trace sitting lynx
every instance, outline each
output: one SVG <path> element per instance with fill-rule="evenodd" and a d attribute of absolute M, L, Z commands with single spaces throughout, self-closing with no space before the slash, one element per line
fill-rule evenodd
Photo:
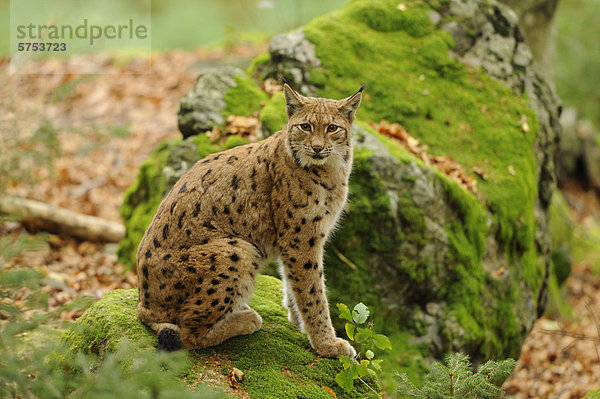
<path fill-rule="evenodd" d="M 198 162 L 180 179 L 162 202 L 139 247 L 137 254 L 137 268 L 139 280 L 139 319 L 158 333 L 159 349 L 169 350 L 202 348 L 217 345 L 232 337 L 253 333 L 260 328 L 263 319 L 247 304 L 254 287 L 254 279 L 263 264 L 278 257 L 284 286 L 284 306 L 288 308 L 288 319 L 308 333 L 311 344 L 320 355 L 329 357 L 354 356 L 355 352 L 348 342 L 336 337 L 330 317 L 323 272 L 324 245 L 339 217 L 346 201 L 353 156 L 350 128 L 361 99 L 362 88 L 351 97 L 340 101 L 302 96 L 285 84 L 284 89 L 288 122 L 281 131 L 261 142 L 249 144 L 209 156 Z"/>

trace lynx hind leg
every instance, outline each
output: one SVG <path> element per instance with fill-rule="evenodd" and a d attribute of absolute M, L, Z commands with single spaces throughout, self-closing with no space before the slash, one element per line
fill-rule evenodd
<path fill-rule="evenodd" d="M 280 272 L 280 276 L 283 284 L 282 291 L 283 295 L 282 302 L 283 307 L 288 310 L 288 321 L 295 325 L 303 332 L 305 332 L 304 326 L 298 312 L 293 293 L 289 282 L 284 270 L 281 260 L 278 260 Z"/>
<path fill-rule="evenodd" d="M 193 280 L 198 282 L 189 288 L 191 294 L 178 310 L 177 323 L 181 331 L 182 345 L 187 349 L 197 349 L 217 345 L 235 336 L 250 334 L 261 328 L 262 318 L 246 304 L 254 288 L 254 282 L 261 260 L 260 255 L 252 244 L 238 238 L 233 239 L 229 237 L 222 239 L 211 239 L 209 244 L 190 250 L 198 254 L 192 253 L 189 259 L 197 259 L 206 264 L 196 265 L 195 269 L 202 270 L 202 279 Z"/>
<path fill-rule="evenodd" d="M 181 324 L 183 346 L 190 349 L 199 349 L 218 345 L 231 338 L 243 335 L 249 335 L 260 329 L 262 322 L 261 316 L 247 305 L 246 305 L 222 318 L 215 324 L 209 327 L 192 319 L 183 320 Z"/>

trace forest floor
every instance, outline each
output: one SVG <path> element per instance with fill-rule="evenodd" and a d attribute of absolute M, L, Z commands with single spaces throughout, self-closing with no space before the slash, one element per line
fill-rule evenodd
<path fill-rule="evenodd" d="M 0 110 L 0 129 L 3 133 L 2 151 L 26 150 L 43 155 L 45 144 L 32 141 L 41 125 L 57 134 L 59 150 L 50 168 L 36 166 L 32 160 L 15 157 L 2 167 L 2 172 L 13 178 L 5 189 L 7 193 L 58 205 L 74 211 L 116 221 L 120 221 L 119 208 L 124 190 L 131 184 L 141 163 L 162 140 L 178 136 L 176 116 L 180 98 L 192 88 L 200 67 L 212 63 L 236 63 L 248 60 L 266 49 L 265 45 L 232 47 L 227 51 L 167 52 L 152 59 L 152 74 L 136 74 L 136 63 L 91 56 L 79 62 L 103 63 L 103 74 L 86 76 L 51 74 L 62 70 L 64 61 L 48 61 L 38 65 L 41 75 L 12 75 L 8 73 L 8 59 L 0 60 L 0 97 L 3 105 Z M 574 264 L 564 289 L 575 316 L 563 318 L 543 318 L 537 321 L 523 348 L 515 373 L 504 385 L 507 393 L 517 398 L 579 398 L 589 390 L 600 387 L 600 354 L 598 350 L 600 327 L 596 319 L 600 314 L 589 311 L 600 308 L 600 275 L 593 272 L 594 265 L 585 261 Z M 41 271 L 48 279 L 43 289 L 49 296 L 49 306 L 52 310 L 85 294 L 99 298 L 112 289 L 136 287 L 137 276 L 116 261 L 116 244 L 106 245 L 50 235 L 47 244 L 36 250 L 23 252 L 3 265 L 10 268 L 27 267 Z M 581 204 L 575 214 L 580 226 L 597 226 L 600 221 L 600 203 L 574 186 L 566 188 L 565 195 L 571 204 Z M 17 222 L 2 222 L 0 226 L 0 236 L 22 234 L 24 228 Z M 65 321 L 75 320 L 80 314 L 76 311 L 65 311 L 60 316 Z M 24 304 L 29 294 L 24 288 L 14 304 Z M 20 180 L 15 179 L 15 171 L 23 175 Z M 573 333 L 585 338 L 575 339 Z"/>

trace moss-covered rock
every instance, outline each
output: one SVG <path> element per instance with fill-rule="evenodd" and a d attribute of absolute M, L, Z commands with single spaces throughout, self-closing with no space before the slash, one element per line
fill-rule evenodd
<path fill-rule="evenodd" d="M 435 309 L 442 351 L 455 349 L 468 350 L 476 360 L 486 357 L 518 355 L 521 341 L 535 319 L 538 296 L 545 272 L 536 241 L 536 206 L 542 216 L 547 213 L 538 196 L 540 191 L 552 190 L 552 175 L 546 175 L 547 164 L 536 165 L 536 157 L 545 163 L 553 149 L 547 146 L 539 150 L 540 142 L 549 141 L 547 132 L 541 141 L 536 112 L 528 106 L 528 99 L 490 77 L 483 70 L 469 68 L 450 55 L 454 45 L 453 38 L 434 23 L 430 13 L 441 12 L 449 14 L 461 6 L 432 8 L 427 2 L 406 2 L 404 11 L 392 0 L 352 1 L 346 8 L 315 20 L 303 28 L 306 40 L 313 44 L 320 63 L 303 75 L 309 77 L 298 86 L 316 87 L 319 95 L 336 98 L 345 96 L 364 82 L 369 82 L 365 100 L 358 114 L 360 118 L 373 121 L 384 119 L 401 123 L 436 155 L 450 155 L 468 170 L 477 167 L 485 171 L 486 179 L 479 178 L 478 187 L 485 200 L 479 200 L 439 175 L 431 195 L 453 211 L 441 213 L 446 220 L 437 230 L 423 228 L 431 225 L 430 213 L 414 201 L 423 195 L 405 190 L 396 198 L 376 200 L 373 187 L 382 176 L 356 154 L 349 211 L 331 246 L 346 248 L 340 253 L 356 265 L 365 264 L 364 273 L 353 278 L 345 261 L 329 252 L 328 275 L 338 274 L 342 282 L 329 278 L 332 296 L 337 300 L 388 298 L 378 290 L 380 284 L 397 285 L 391 300 L 396 305 L 379 307 L 389 312 L 406 308 L 407 301 L 423 311 Z M 471 18 L 480 21 L 499 37 L 513 36 L 513 43 L 521 42 L 516 21 L 494 3 L 470 1 Z M 274 57 L 263 57 L 264 63 L 253 64 L 253 74 L 262 79 L 283 74 Z M 383 209 L 386 201 L 400 209 L 397 223 L 405 229 L 399 232 Z M 447 241 L 433 252 L 441 259 L 423 255 L 422 248 L 441 239 Z M 387 262 L 394 265 L 395 274 L 383 273 L 375 278 L 371 272 Z M 397 314 L 400 325 L 413 325 L 412 315 L 420 312 L 411 308 L 408 314 Z M 396 145 L 387 140 L 390 153 L 404 160 Z M 417 179 L 420 172 L 416 169 L 401 179 Z M 310 81 L 311 70 L 317 71 L 319 85 Z M 548 235 L 543 224 L 538 232 L 542 242 Z M 349 279 L 357 279 L 348 291 Z M 497 61 L 512 65 L 512 59 Z M 492 67 L 486 57 L 484 66 Z M 510 70 L 502 64 L 498 70 Z M 464 44 L 463 54 L 470 49 Z"/>
<path fill-rule="evenodd" d="M 287 312 L 281 305 L 281 282 L 273 277 L 259 276 L 256 282 L 256 289 L 250 304 L 263 318 L 263 325 L 259 331 L 248 336 L 234 338 L 217 347 L 192 352 L 192 361 L 184 379 L 185 383 L 192 385 L 203 382 L 228 390 L 227 374 L 234 366 L 245 374 L 236 392 L 246 392 L 250 398 L 263 399 L 332 398 L 324 387 L 333 389 L 338 398 L 362 398 L 367 396 L 367 387 L 357 384 L 355 393 L 345 393 L 334 382 L 335 375 L 342 369 L 338 360 L 321 358 L 312 351 L 307 337 L 298 328 L 287 321 Z M 139 321 L 136 311 L 138 296 L 136 289 L 112 291 L 90 308 L 71 326 L 64 339 L 69 344 L 69 350 L 102 354 L 115 350 L 125 338 L 138 350 L 154 350 L 157 342 L 156 335 Z M 377 381 L 369 380 L 370 385 L 378 390 Z"/>
<path fill-rule="evenodd" d="M 340 99 L 354 92 L 364 82 L 369 83 L 354 131 L 355 158 L 347 214 L 327 248 L 326 269 L 330 301 L 353 304 L 361 300 L 375 310 L 376 326 L 392 337 L 395 346 L 387 370 L 398 369 L 418 376 L 429 359 L 456 350 L 467 352 L 475 362 L 490 358 L 518 357 L 522 341 L 543 308 L 550 250 L 548 210 L 555 179 L 553 170 L 554 142 L 558 127 L 558 104 L 549 87 L 533 70 L 515 18 L 495 1 L 472 0 L 440 2 L 406 1 L 401 8 L 395 0 L 354 0 L 343 9 L 314 20 L 299 31 L 274 38 L 269 53 L 258 57 L 246 72 L 256 80 L 287 78 L 306 94 Z M 477 168 L 478 197 L 446 176 L 415 158 L 393 140 L 375 133 L 368 124 L 383 119 L 400 123 L 434 155 L 450 156 L 468 171 Z M 258 107 L 259 117 L 268 132 L 278 131 L 286 121 L 283 97 L 279 92 Z M 151 181 L 165 177 L 143 177 L 146 171 L 161 171 L 167 156 L 153 155 L 156 165 L 143 167 L 138 180 Z M 134 232 L 147 228 L 142 218 L 132 222 L 123 217 Z M 164 191 L 150 187 L 154 209 Z M 126 197 L 126 205 L 137 195 L 134 189 Z M 228 101 L 250 104 L 233 95 Z M 141 236 L 130 239 L 132 250 Z"/>
<path fill-rule="evenodd" d="M 210 130 L 215 126 L 223 125 L 228 115 L 248 116 L 256 112 L 268 98 L 266 94 L 255 85 L 253 81 L 247 78 L 242 70 L 229 66 L 210 67 L 203 70 L 199 75 L 193 89 L 182 98 L 178 112 L 178 125 L 180 130 L 185 138 Z"/>

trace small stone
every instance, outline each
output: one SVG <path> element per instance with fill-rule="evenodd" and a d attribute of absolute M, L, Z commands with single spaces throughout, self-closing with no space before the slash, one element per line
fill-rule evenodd
<path fill-rule="evenodd" d="M 524 67 L 530 65 L 533 58 L 531 51 L 528 46 L 524 43 L 519 43 L 515 51 L 513 58 L 513 63 L 518 66 Z"/>
<path fill-rule="evenodd" d="M 441 21 L 441 16 L 438 12 L 432 11 L 428 13 L 428 16 L 431 21 L 434 25 L 438 25 Z"/>

